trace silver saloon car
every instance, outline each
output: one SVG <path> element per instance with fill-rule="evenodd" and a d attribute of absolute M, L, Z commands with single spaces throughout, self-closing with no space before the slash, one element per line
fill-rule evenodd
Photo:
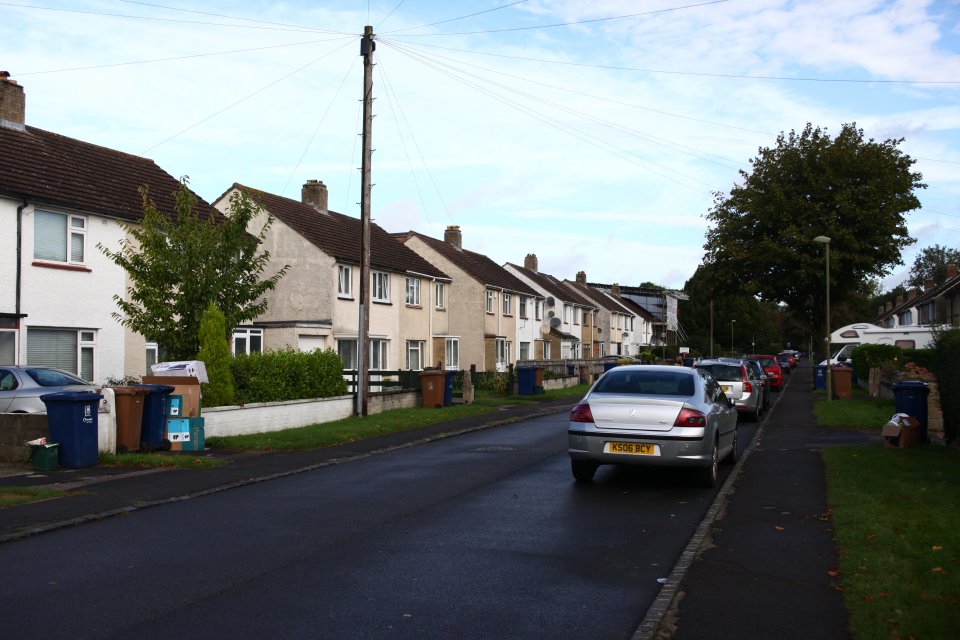
<path fill-rule="evenodd" d="M 42 395 L 66 391 L 93 391 L 97 388 L 76 375 L 62 370 L 44 367 L 22 366 L 0 366 L 0 413 L 39 413 L 47 411 L 46 406 L 41 399 Z"/>
<path fill-rule="evenodd" d="M 738 454 L 737 412 L 718 384 L 707 372 L 680 366 L 629 365 L 617 367 L 604 373 L 570 413 L 568 430 L 569 450 L 573 475 L 578 482 L 590 482 L 601 464 L 680 466 L 693 468 L 701 485 L 711 487 L 717 482 L 719 460 L 734 462 Z"/>

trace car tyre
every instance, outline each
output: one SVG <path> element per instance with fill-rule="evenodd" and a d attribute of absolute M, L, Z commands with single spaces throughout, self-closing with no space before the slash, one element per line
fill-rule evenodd
<path fill-rule="evenodd" d="M 711 463 L 710 465 L 699 470 L 698 484 L 705 488 L 713 488 L 716 484 L 718 478 L 719 468 L 719 451 L 716 442 L 712 450 Z"/>
<path fill-rule="evenodd" d="M 572 473 L 576 481 L 582 483 L 588 483 L 592 481 L 596 471 L 599 467 L 598 463 L 587 460 L 571 460 L 571 467 Z"/>
<path fill-rule="evenodd" d="M 729 454 L 725 457 L 724 462 L 726 464 L 735 464 L 739 459 L 739 432 L 738 428 L 735 428 L 733 434 L 732 448 Z"/>

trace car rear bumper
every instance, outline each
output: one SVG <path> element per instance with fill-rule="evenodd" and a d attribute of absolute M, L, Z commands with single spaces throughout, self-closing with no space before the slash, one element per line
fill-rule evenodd
<path fill-rule="evenodd" d="M 712 442 L 703 437 L 693 438 L 684 437 L 678 438 L 666 437 L 662 434 L 610 433 L 583 432 L 570 430 L 568 434 L 568 451 L 571 458 L 577 460 L 591 460 L 602 463 L 635 465 L 676 466 L 704 467 L 712 463 Z M 648 455 L 609 453 L 604 451 L 606 442 L 624 442 L 657 444 L 659 455 Z"/>

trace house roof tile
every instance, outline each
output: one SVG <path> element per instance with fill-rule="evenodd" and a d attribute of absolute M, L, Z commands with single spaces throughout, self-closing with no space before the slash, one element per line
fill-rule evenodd
<path fill-rule="evenodd" d="M 162 169 L 151 160 L 28 126 L 22 130 L 0 126 L 0 195 L 73 210 L 99 214 L 131 221 L 142 220 L 143 208 L 139 187 L 146 185 L 149 190 L 149 196 L 156 204 L 159 211 L 172 217 L 175 208 L 175 193 L 180 187 L 179 181 Z M 221 217 L 207 202 L 197 196 L 196 212 L 202 220 L 211 215 Z"/>
<path fill-rule="evenodd" d="M 299 201 L 269 193 L 240 184 L 234 184 L 233 188 L 243 191 L 268 212 L 294 230 L 317 247 L 340 262 L 356 264 L 361 263 L 361 220 L 333 211 L 320 211 Z M 402 273 L 412 273 L 449 280 L 449 276 L 393 237 L 375 223 L 370 224 L 370 264 L 373 268 Z"/>

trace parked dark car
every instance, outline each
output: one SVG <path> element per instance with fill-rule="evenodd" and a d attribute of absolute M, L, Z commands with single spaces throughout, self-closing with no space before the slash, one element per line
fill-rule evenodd
<path fill-rule="evenodd" d="M 718 476 L 718 462 L 723 459 L 733 462 L 737 456 L 737 413 L 717 382 L 706 372 L 692 368 L 664 365 L 628 365 L 614 368 L 603 374 L 570 413 L 568 432 L 569 453 L 573 476 L 579 482 L 591 482 L 598 467 L 603 464 L 677 466 L 693 468 L 703 486 L 714 486 Z"/>
<path fill-rule="evenodd" d="M 52 368 L 24 366 L 0 366 L 0 413 L 37 413 L 46 412 L 46 406 L 40 398 L 43 395 L 65 391 L 95 391 L 96 387 L 89 382 L 69 372 Z"/>

